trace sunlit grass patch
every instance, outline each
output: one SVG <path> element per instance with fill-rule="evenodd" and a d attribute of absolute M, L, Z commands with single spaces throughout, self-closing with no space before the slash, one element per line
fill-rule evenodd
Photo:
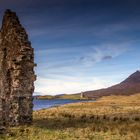
<path fill-rule="evenodd" d="M 104 97 L 95 102 L 80 103 L 76 103 L 62 106 L 48 109 L 44 109 L 39 111 L 34 111 L 33 116 L 34 120 L 33 121 L 33 125 L 29 126 L 16 127 L 9 129 L 7 134 L 0 136 L 0 140 L 57 140 L 112 140 L 139 140 L 140 136 L 140 94 L 137 95 L 129 96 L 128 97 L 124 96 L 116 96 Z"/>

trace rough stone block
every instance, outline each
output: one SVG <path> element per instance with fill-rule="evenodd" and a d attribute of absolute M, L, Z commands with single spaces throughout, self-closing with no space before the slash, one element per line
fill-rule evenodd
<path fill-rule="evenodd" d="M 25 30 L 21 25 L 18 18 L 15 13 L 10 10 L 6 10 L 5 14 L 3 18 L 2 26 L 0 32 L 0 133 L 2 133 L 5 127 L 8 126 L 14 126 L 26 124 L 31 124 L 32 120 L 32 111 L 33 105 L 32 100 L 32 96 L 34 89 L 34 81 L 36 80 L 36 76 L 34 74 L 34 57 L 33 48 L 32 48 Z"/>

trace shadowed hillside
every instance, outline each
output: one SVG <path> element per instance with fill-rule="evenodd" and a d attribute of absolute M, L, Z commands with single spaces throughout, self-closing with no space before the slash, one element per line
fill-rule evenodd
<path fill-rule="evenodd" d="M 136 71 L 136 72 L 129 76 L 127 79 L 120 83 L 111 87 L 104 89 L 97 90 L 84 92 L 84 96 L 88 98 L 95 98 L 95 99 L 103 96 L 114 95 L 130 95 L 135 94 L 140 92 L 140 71 Z"/>

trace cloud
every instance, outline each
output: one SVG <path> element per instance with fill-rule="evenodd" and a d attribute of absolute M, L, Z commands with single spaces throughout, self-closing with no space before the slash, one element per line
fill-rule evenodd
<path fill-rule="evenodd" d="M 92 47 L 90 48 L 92 48 L 89 52 L 85 54 L 85 56 L 80 57 L 80 59 L 79 60 L 84 64 L 88 66 L 92 66 L 97 63 L 101 62 L 103 60 L 109 60 L 122 55 L 127 52 L 131 50 L 129 46 L 131 44 L 127 43 L 122 43 L 118 44 L 108 44 Z"/>
<path fill-rule="evenodd" d="M 80 77 L 67 77 L 69 76 L 58 79 L 47 79 L 42 77 L 38 77 L 38 78 L 35 84 L 35 92 L 43 95 L 48 94 L 52 95 L 59 94 L 65 94 L 78 93 L 84 91 L 92 90 L 96 89 L 103 88 L 110 86 L 112 83 L 109 81 L 105 81 L 95 77 L 93 78 L 83 79 Z"/>
<path fill-rule="evenodd" d="M 43 76 L 47 78 L 55 78 L 55 79 L 59 76 L 68 75 L 77 76 L 88 75 L 88 70 L 89 72 L 92 68 L 93 73 L 95 68 L 99 66 L 95 64 L 101 63 L 107 61 L 113 61 L 114 58 L 123 56 L 131 50 L 132 50 L 130 46 L 126 43 L 121 43 L 120 41 L 120 44 L 106 44 L 98 46 L 87 46 L 86 48 L 82 47 L 72 47 L 74 46 L 68 47 L 62 47 L 60 44 L 60 47 L 48 47 L 48 49 L 42 50 L 38 50 L 35 52 L 36 56 L 36 63 L 38 63 L 38 67 L 36 68 L 36 72 L 39 76 Z"/>
<path fill-rule="evenodd" d="M 108 55 L 109 56 L 105 56 L 101 59 L 104 60 L 108 60 L 114 58 L 112 56 Z"/>

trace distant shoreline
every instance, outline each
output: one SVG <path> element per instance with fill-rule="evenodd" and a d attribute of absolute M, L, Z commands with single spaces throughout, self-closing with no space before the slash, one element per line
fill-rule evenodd
<path fill-rule="evenodd" d="M 81 94 L 63 94 L 61 95 L 54 95 L 56 96 L 48 95 L 42 95 L 34 96 L 34 99 L 41 100 L 45 100 L 48 99 L 46 100 L 60 99 L 65 99 L 78 100 L 88 100 L 86 101 L 91 100 L 92 100 L 92 99 L 81 97 Z"/>

